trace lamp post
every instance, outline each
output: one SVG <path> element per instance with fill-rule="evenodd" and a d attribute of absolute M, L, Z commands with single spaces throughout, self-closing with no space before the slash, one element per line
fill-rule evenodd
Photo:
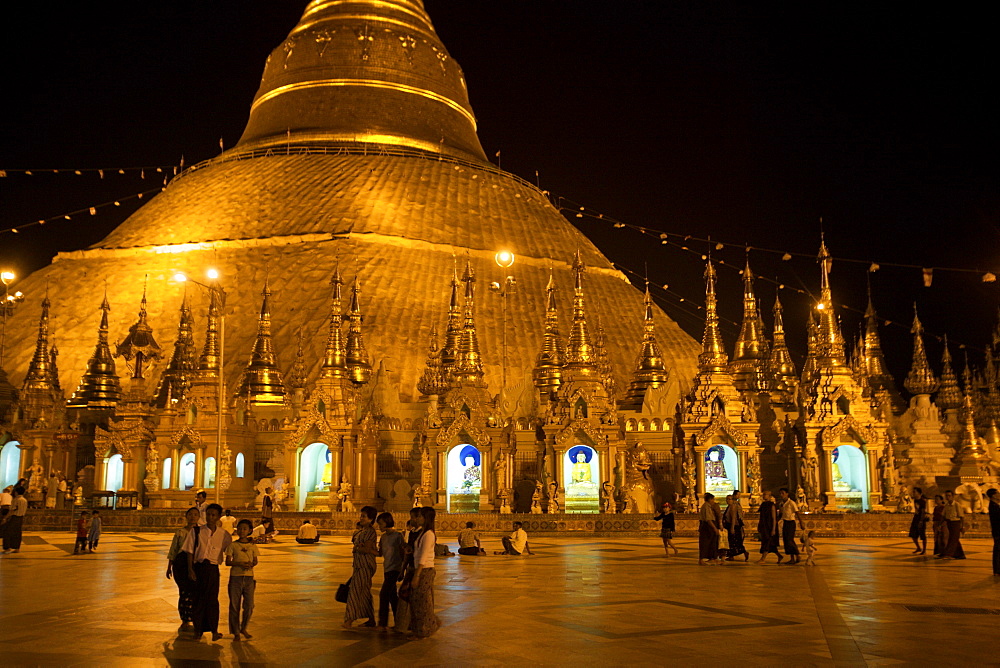
<path fill-rule="evenodd" d="M 221 494 L 220 487 L 220 464 L 223 447 L 223 438 L 224 424 L 223 415 L 225 395 L 224 364 L 225 336 L 225 315 L 226 293 L 219 280 L 220 272 L 216 269 L 212 268 L 206 271 L 207 278 L 212 281 L 212 284 L 206 284 L 190 278 L 180 272 L 174 275 L 174 280 L 181 282 L 189 282 L 205 289 L 219 300 L 220 313 L 219 320 L 219 370 L 217 392 L 217 429 L 214 490 L 215 502 L 220 503 Z"/>
<path fill-rule="evenodd" d="M 501 299 L 502 321 L 502 331 L 501 344 L 502 350 L 501 371 L 500 408 L 503 413 L 504 394 L 507 383 L 507 295 L 516 291 L 516 279 L 512 276 L 507 274 L 502 283 L 494 281 L 489 286 L 491 291 L 499 295 Z M 496 264 L 504 270 L 509 269 L 514 264 L 515 258 L 514 254 L 507 250 L 501 250 L 496 253 L 494 257 Z M 505 421 L 507 416 L 504 414 Z"/>
<path fill-rule="evenodd" d="M 9 293 L 9 284 L 17 278 L 14 273 L 10 271 L 2 271 L 0 274 L 0 280 L 3 286 L 3 298 L 0 304 L 0 318 L 2 318 L 2 325 L 0 325 L 0 369 L 2 369 L 5 361 L 5 350 L 6 326 L 7 318 L 12 315 L 18 305 L 24 301 L 24 295 L 19 291 L 12 294 Z"/>

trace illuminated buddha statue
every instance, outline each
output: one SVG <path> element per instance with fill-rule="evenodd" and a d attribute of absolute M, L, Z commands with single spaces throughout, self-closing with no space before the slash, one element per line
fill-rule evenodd
<path fill-rule="evenodd" d="M 571 474 L 573 483 L 587 483 L 592 482 L 591 467 L 590 463 L 586 461 L 586 455 L 582 452 L 578 452 L 576 456 L 576 461 L 572 465 L 572 470 Z"/>
<path fill-rule="evenodd" d="M 852 491 L 852 487 L 844 480 L 838 463 L 839 455 L 839 448 L 835 448 L 831 456 L 831 472 L 834 491 Z"/>
<path fill-rule="evenodd" d="M 332 465 L 331 456 L 328 449 L 327 451 L 326 456 L 326 462 L 324 466 L 322 477 L 318 484 L 316 486 L 316 491 L 324 491 L 329 489 L 332 483 Z"/>
<path fill-rule="evenodd" d="M 463 473 L 463 481 L 462 486 L 465 491 L 470 492 L 481 488 L 481 468 L 475 464 L 474 456 L 466 456 L 464 461 L 465 469 Z"/>
<path fill-rule="evenodd" d="M 706 477 L 711 478 L 727 479 L 725 466 L 722 461 L 722 454 L 719 449 L 714 448 L 709 451 L 708 456 L 709 461 L 706 464 Z"/>

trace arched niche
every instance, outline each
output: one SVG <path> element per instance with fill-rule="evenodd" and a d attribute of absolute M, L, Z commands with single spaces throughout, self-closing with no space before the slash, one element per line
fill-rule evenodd
<path fill-rule="evenodd" d="M 118 492 L 123 485 L 124 467 L 121 454 L 114 454 L 106 460 L 105 471 L 104 489 L 108 491 Z"/>
<path fill-rule="evenodd" d="M 195 489 L 196 459 L 196 455 L 192 452 L 187 452 L 181 456 L 179 463 L 179 470 L 178 487 L 183 491 Z"/>
<path fill-rule="evenodd" d="M 10 440 L 0 447 L 0 489 L 4 489 L 8 486 L 15 484 L 19 478 L 21 455 L 21 450 L 18 441 Z"/>
<path fill-rule="evenodd" d="M 595 449 L 586 444 L 577 444 L 567 449 L 564 455 L 563 467 L 563 486 L 565 490 L 565 512 L 570 513 L 596 513 L 600 511 L 600 484 L 601 476 L 599 455 Z"/>
<path fill-rule="evenodd" d="M 479 499 L 482 483 L 482 454 L 473 444 L 461 443 L 451 448 L 447 457 L 446 487 L 448 512 L 479 512 Z"/>
<path fill-rule="evenodd" d="M 739 459 L 735 450 L 728 445 L 720 443 L 712 446 L 705 452 L 705 473 L 704 490 L 716 496 L 721 505 L 725 505 L 725 496 L 730 494 L 739 487 L 740 481 Z"/>
<path fill-rule="evenodd" d="M 321 442 L 314 442 L 301 449 L 298 456 L 298 470 L 296 490 L 296 504 L 299 511 L 305 510 L 308 494 L 316 492 L 328 492 L 332 483 L 331 476 L 332 460 L 328 444 Z"/>
<path fill-rule="evenodd" d="M 830 454 L 831 478 L 836 500 L 835 505 L 836 509 L 844 511 L 863 512 L 869 510 L 868 493 L 868 468 L 866 455 L 859 447 L 841 442 Z"/>

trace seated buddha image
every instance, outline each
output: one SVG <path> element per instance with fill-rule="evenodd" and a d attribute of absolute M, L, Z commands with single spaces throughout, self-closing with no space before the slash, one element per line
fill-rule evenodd
<path fill-rule="evenodd" d="M 706 454 L 705 465 L 706 490 L 715 493 L 727 493 L 732 492 L 735 488 L 735 484 L 728 475 L 726 466 L 724 461 L 725 455 L 725 451 L 722 446 L 717 445 L 709 449 Z"/>
<path fill-rule="evenodd" d="M 851 485 L 844 479 L 838 462 L 840 454 L 839 448 L 835 448 L 831 455 L 831 472 L 834 491 L 845 492 L 854 491 Z"/>
<path fill-rule="evenodd" d="M 569 453 L 570 467 L 570 481 L 567 487 L 567 496 L 595 496 L 599 493 L 598 485 L 594 480 L 591 461 L 594 451 L 586 446 L 578 446 L 571 449 Z"/>
<path fill-rule="evenodd" d="M 322 476 L 315 487 L 314 491 L 327 491 L 330 489 L 332 481 L 332 464 L 330 451 L 327 449 L 326 456 L 326 461 L 323 470 Z"/>
<path fill-rule="evenodd" d="M 469 493 L 477 492 L 481 487 L 481 467 L 475 464 L 475 459 L 471 456 L 466 456 L 463 463 L 465 468 L 463 474 L 462 486 L 463 490 Z"/>

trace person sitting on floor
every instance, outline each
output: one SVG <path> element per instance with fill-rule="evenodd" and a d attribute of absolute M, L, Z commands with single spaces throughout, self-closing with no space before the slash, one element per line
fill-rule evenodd
<path fill-rule="evenodd" d="M 256 526 L 251 534 L 251 538 L 255 544 L 263 544 L 276 542 L 275 537 L 277 533 L 271 518 L 263 518 L 260 524 Z"/>
<path fill-rule="evenodd" d="M 510 535 L 502 538 L 502 543 L 504 547 L 504 551 L 499 551 L 495 554 L 502 555 L 520 556 L 522 553 L 527 554 L 532 554 L 528 545 L 528 538 L 527 533 L 523 530 L 521 522 L 515 521 L 512 526 L 513 531 Z"/>
<path fill-rule="evenodd" d="M 311 524 L 309 520 L 305 519 L 300 527 L 296 538 L 296 542 L 302 544 L 313 544 L 319 542 L 319 537 L 318 530 L 315 526 Z"/>
<path fill-rule="evenodd" d="M 460 555 L 476 556 L 486 554 L 485 550 L 481 546 L 480 540 L 476 532 L 474 531 L 475 523 L 470 521 L 466 523 L 466 528 L 459 532 L 458 537 L 459 546 L 458 553 Z"/>

